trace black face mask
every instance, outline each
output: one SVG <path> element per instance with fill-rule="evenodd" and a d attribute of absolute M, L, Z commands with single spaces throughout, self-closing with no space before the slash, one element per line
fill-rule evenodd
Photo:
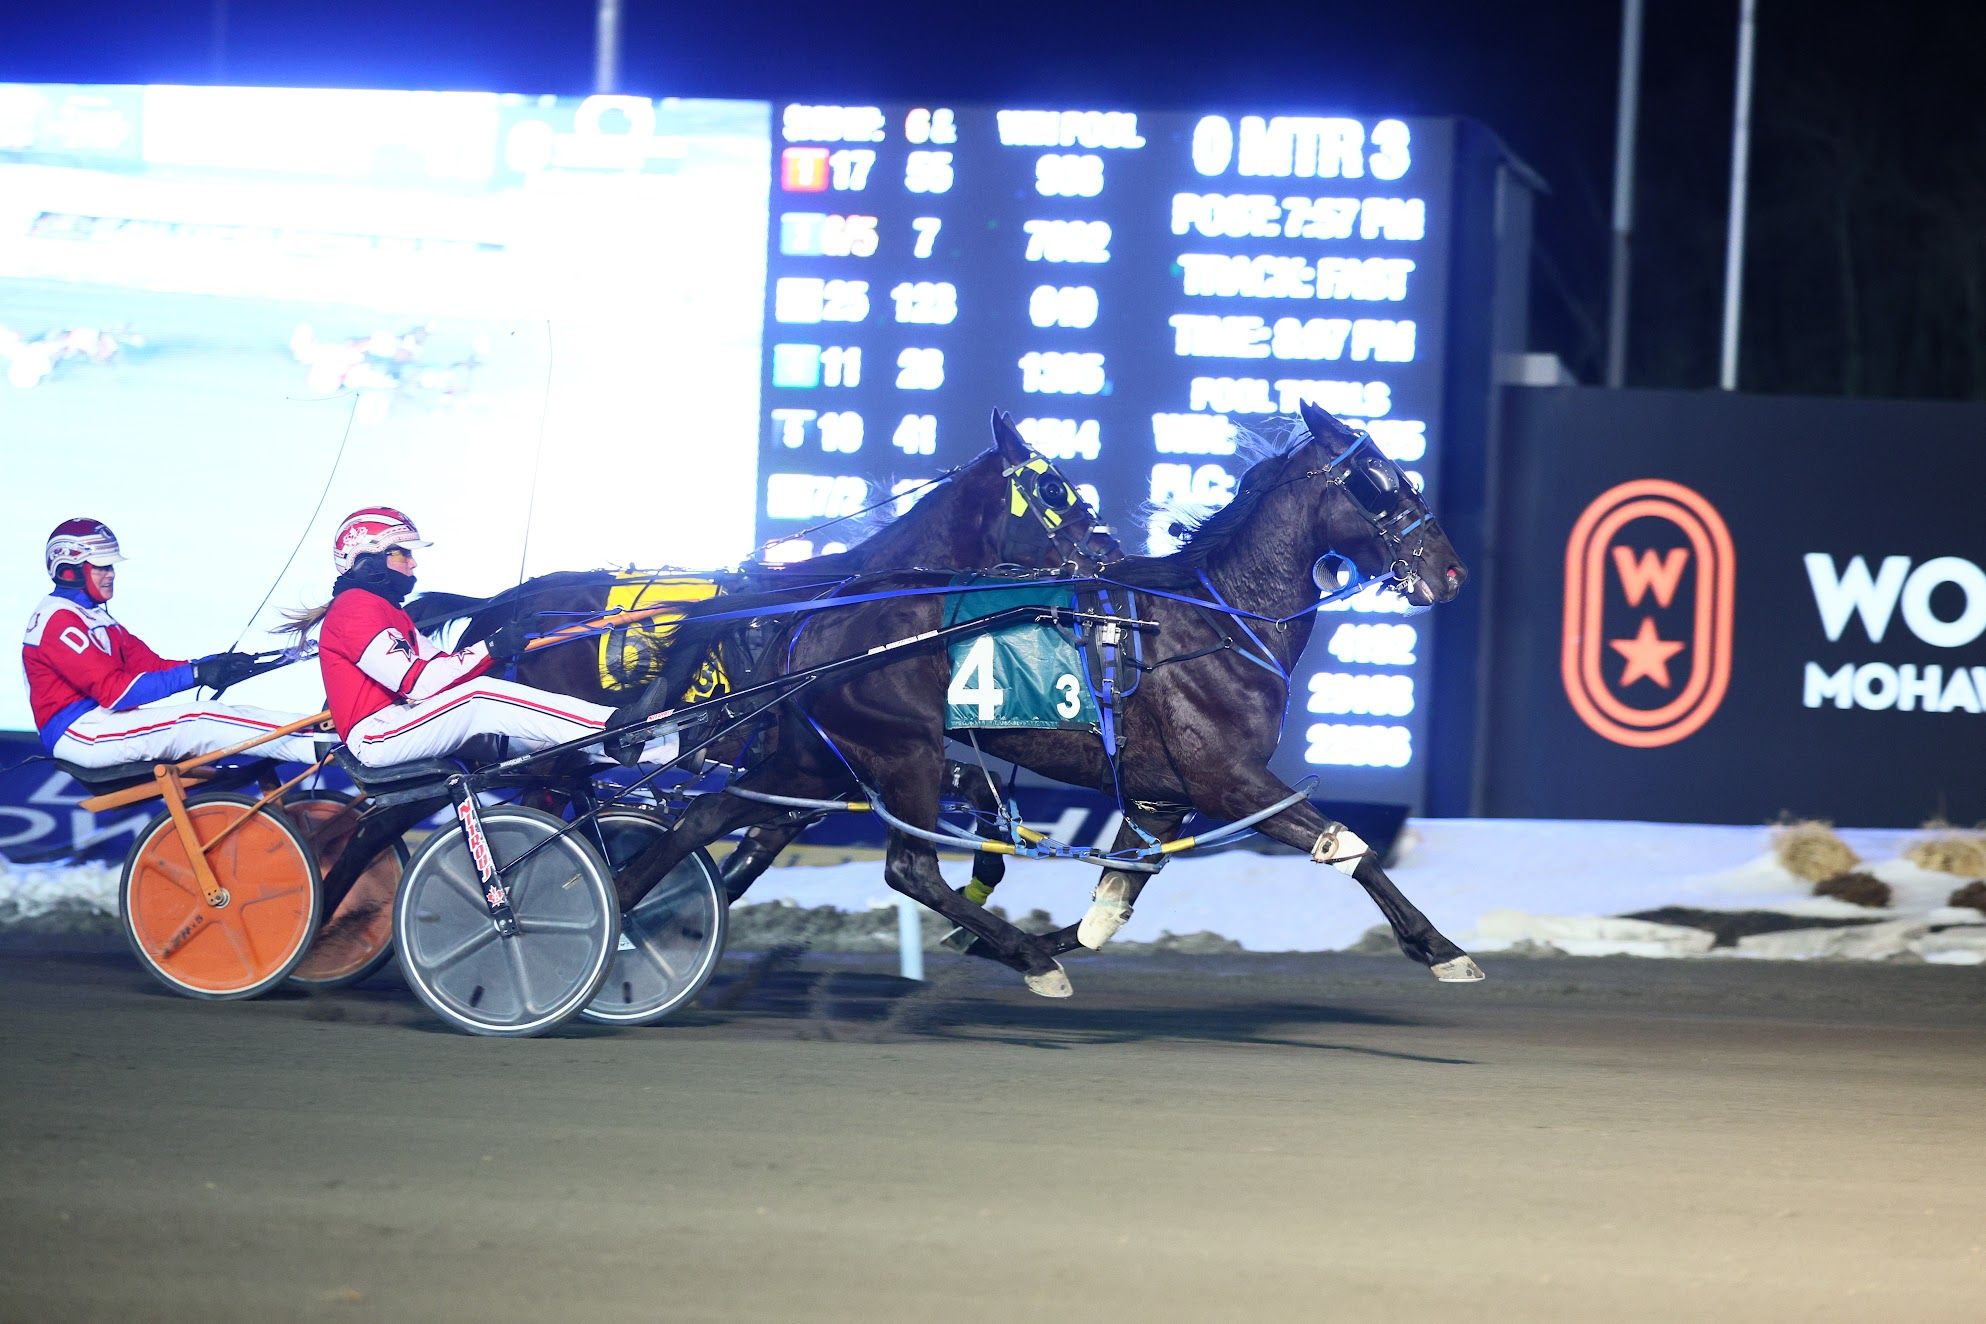
<path fill-rule="evenodd" d="M 368 553 L 358 558 L 353 567 L 338 578 L 334 585 L 333 596 L 353 588 L 363 589 L 399 606 L 414 589 L 416 577 L 391 569 L 384 555 L 379 553 Z"/>

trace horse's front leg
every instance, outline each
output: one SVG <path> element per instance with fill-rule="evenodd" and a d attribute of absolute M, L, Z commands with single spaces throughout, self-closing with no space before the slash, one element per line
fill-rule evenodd
<path fill-rule="evenodd" d="M 996 827 L 1004 808 L 1002 799 L 981 768 L 960 762 L 947 760 L 942 784 L 944 795 L 962 800 L 974 811 L 979 835 L 990 841 L 1005 840 Z M 1005 875 L 1005 856 L 991 851 L 978 851 L 971 858 L 970 881 L 964 890 L 966 898 L 984 906 Z"/>
<path fill-rule="evenodd" d="M 1346 826 L 1327 820 L 1306 801 L 1301 801 L 1258 825 L 1263 834 L 1308 853 L 1314 862 L 1327 864 L 1357 881 L 1380 909 L 1404 954 L 1427 967 L 1442 982 L 1475 982 L 1485 977 L 1480 968 L 1461 948 L 1441 934 L 1385 874 L 1374 851 Z M 1196 808 L 1223 821 L 1234 821 L 1289 796 L 1294 791 L 1263 766 L 1189 788 Z"/>

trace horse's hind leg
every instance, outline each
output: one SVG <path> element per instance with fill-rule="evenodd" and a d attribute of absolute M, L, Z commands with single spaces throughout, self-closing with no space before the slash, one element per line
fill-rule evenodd
<path fill-rule="evenodd" d="M 1373 853 L 1359 855 L 1348 870 L 1344 858 L 1321 860 L 1352 876 L 1366 891 L 1386 919 L 1404 955 L 1430 968 L 1442 982 L 1473 982 L 1484 977 L 1479 967 L 1463 950 L 1439 932 L 1387 876 Z M 1292 790 L 1264 767 L 1203 787 L 1190 787 L 1197 809 L 1230 822 L 1289 796 Z M 1343 825 L 1329 822 L 1304 800 L 1258 825 L 1261 833 L 1319 858 L 1315 852 L 1328 834 L 1345 832 Z"/>
<path fill-rule="evenodd" d="M 350 891 L 360 876 L 380 852 L 402 836 L 438 807 L 437 802 L 418 802 L 384 808 L 372 807 L 364 811 L 358 829 L 346 844 L 340 857 L 322 879 L 321 902 L 322 914 L 329 918 Z"/>
<path fill-rule="evenodd" d="M 820 816 L 814 815 L 761 824 L 750 829 L 736 848 L 720 864 L 720 874 L 726 889 L 728 902 L 735 904 L 772 863 L 773 859 Z"/>
<path fill-rule="evenodd" d="M 785 809 L 735 796 L 716 794 L 697 797 L 665 836 L 638 855 L 616 874 L 615 885 L 624 914 L 638 904 L 650 889 L 696 848 L 709 845 L 735 829 L 767 822 L 784 815 Z M 803 789 L 789 793 L 806 795 Z"/>
<path fill-rule="evenodd" d="M 771 864 L 774 858 L 823 816 L 803 813 L 752 828 L 719 868 L 730 901 L 736 903 Z M 969 802 L 978 813 L 990 820 L 1001 808 L 997 794 L 974 769 L 961 763 L 947 762 L 944 783 L 945 791 Z M 990 852 L 977 852 L 972 859 L 972 886 L 966 891 L 969 898 L 982 906 L 1004 876 L 1004 857 Z"/>

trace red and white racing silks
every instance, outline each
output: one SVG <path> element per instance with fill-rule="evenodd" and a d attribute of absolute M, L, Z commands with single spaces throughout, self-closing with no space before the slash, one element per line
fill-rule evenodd
<path fill-rule="evenodd" d="M 364 589 L 348 589 L 334 600 L 320 633 L 320 662 L 335 723 L 352 754 L 370 767 L 443 756 L 478 734 L 502 734 L 527 751 L 599 733 L 613 716 L 612 708 L 483 675 L 493 664 L 481 643 L 451 653 L 418 630 L 403 609 Z M 676 738 L 672 732 L 661 742 L 651 742 L 644 754 L 658 758 L 673 757 Z"/>
<path fill-rule="evenodd" d="M 82 703 L 109 708 L 130 707 L 189 687 L 193 682 L 190 662 L 163 659 L 113 618 L 105 606 L 87 601 L 75 590 L 64 589 L 50 594 L 36 607 L 23 637 L 23 662 L 36 727 L 45 731 L 63 711 Z"/>
<path fill-rule="evenodd" d="M 404 609 L 369 591 L 355 588 L 339 593 L 326 614 L 319 637 L 319 657 L 334 725 L 349 744 L 357 724 L 385 709 L 424 700 L 488 670 L 493 663 L 481 644 L 453 654 L 419 631 Z"/>
<path fill-rule="evenodd" d="M 107 608 L 66 587 L 45 598 L 30 619 L 23 641 L 23 661 L 34 719 L 44 747 L 57 758 L 87 767 L 183 758 L 236 744 L 290 722 L 291 716 L 255 708 L 215 703 L 164 705 L 154 702 L 194 686 L 192 663 L 162 658 L 112 618 Z M 317 758 L 315 744 L 307 735 L 281 737 L 256 751 L 280 759 L 309 762 Z"/>

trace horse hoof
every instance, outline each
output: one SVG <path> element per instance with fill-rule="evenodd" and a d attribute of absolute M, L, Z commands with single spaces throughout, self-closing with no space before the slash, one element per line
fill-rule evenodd
<path fill-rule="evenodd" d="M 1467 954 L 1429 967 L 1432 973 L 1439 982 L 1478 982 L 1487 978 L 1484 972 Z"/>
<path fill-rule="evenodd" d="M 1051 968 L 1044 972 L 1024 975 L 1024 982 L 1030 991 L 1041 996 L 1051 998 L 1067 998 L 1073 996 L 1073 986 L 1066 973 L 1059 963 L 1051 962 Z"/>
<path fill-rule="evenodd" d="M 1106 876 L 1098 885 L 1093 895 L 1093 902 L 1079 924 L 1076 937 L 1081 946 L 1093 951 L 1101 950 L 1132 916 L 1133 910 L 1128 900 L 1129 880 L 1115 876 Z"/>

